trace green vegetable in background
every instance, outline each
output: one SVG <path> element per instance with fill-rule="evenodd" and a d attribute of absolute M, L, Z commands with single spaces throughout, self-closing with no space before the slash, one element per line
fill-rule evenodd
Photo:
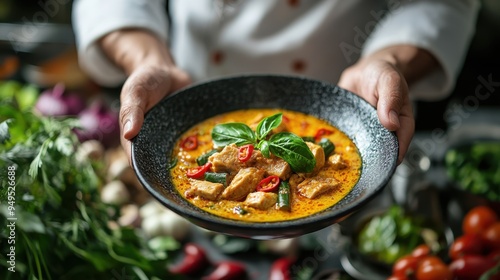
<path fill-rule="evenodd" d="M 14 82 L 0 83 L 0 178 L 6 178 L 9 171 L 15 170 L 11 180 L 2 180 L 0 194 L 0 279 L 109 279 L 121 277 L 133 277 L 143 279 L 165 278 L 167 271 L 168 251 L 176 249 L 179 245 L 176 241 L 166 237 L 161 247 L 151 247 L 135 229 L 118 226 L 112 229 L 108 226 L 116 217 L 110 214 L 110 207 L 100 201 L 99 188 L 103 182 L 102 177 L 97 170 L 102 169 L 102 163 L 76 159 L 75 152 L 79 143 L 73 131 L 79 125 L 75 119 L 38 116 L 31 111 L 36 99 L 32 97 L 33 87 L 20 85 Z M 4 242 L 11 234 L 7 218 L 17 217 L 15 231 L 15 244 Z M 10 250 L 10 246 L 15 246 L 15 273 L 10 272 L 7 254 Z M 15 182 L 15 191 L 11 187 L 9 182 Z"/>
<path fill-rule="evenodd" d="M 448 176 L 466 191 L 482 196 L 491 201 L 500 201 L 500 142 L 479 142 L 469 145 L 455 148 L 450 150 L 446 153 L 445 160 Z"/>
<path fill-rule="evenodd" d="M 419 244 L 425 243 L 422 237 L 422 221 L 413 217 L 406 215 L 401 207 L 394 205 L 388 211 L 380 215 L 375 216 L 369 220 L 367 224 L 363 226 L 358 235 L 357 246 L 361 253 L 368 255 L 381 262 L 388 264 L 392 264 L 400 257 L 408 254 Z"/>
<path fill-rule="evenodd" d="M 271 153 L 287 162 L 295 172 L 312 172 L 316 163 L 314 156 L 302 138 L 288 132 L 282 132 L 272 135 L 268 140 L 267 137 L 270 132 L 281 124 L 282 118 L 282 112 L 271 116 L 267 117 L 260 121 L 255 132 L 245 124 L 241 123 L 231 123 L 219 124 L 214 127 L 212 131 L 212 137 L 214 144 L 218 147 L 226 146 L 233 143 L 239 146 L 247 144 L 254 144 L 259 149 L 265 157 L 269 157 Z"/>

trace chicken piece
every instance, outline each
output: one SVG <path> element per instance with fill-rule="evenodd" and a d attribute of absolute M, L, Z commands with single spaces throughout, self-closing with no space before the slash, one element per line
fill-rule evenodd
<path fill-rule="evenodd" d="M 222 196 L 225 199 L 236 201 L 241 201 L 251 192 L 255 191 L 256 187 L 260 181 L 264 178 L 264 171 L 253 167 L 249 167 L 240 169 L 228 187 L 223 191 Z"/>
<path fill-rule="evenodd" d="M 340 184 L 335 178 L 329 177 L 315 177 L 311 178 L 307 178 L 297 186 L 298 191 L 301 195 L 311 199 L 318 197 L 323 194 L 336 188 Z"/>
<path fill-rule="evenodd" d="M 284 160 L 280 158 L 275 156 L 271 156 L 270 158 L 265 158 L 260 151 L 254 151 L 255 155 L 252 155 L 252 161 L 254 166 L 265 171 L 265 176 L 269 176 L 274 175 L 279 177 L 283 180 L 287 180 L 290 176 L 292 172 L 290 165 Z"/>
<path fill-rule="evenodd" d="M 251 192 L 246 198 L 244 202 L 245 206 L 246 205 L 257 209 L 264 210 L 268 209 L 276 204 L 277 200 L 277 195 L 276 193 L 268 192 L 261 192 L 257 191 L 259 192 Z"/>
<path fill-rule="evenodd" d="M 318 145 L 307 141 L 306 143 L 309 148 L 314 156 L 314 157 L 316 160 L 316 164 L 311 174 L 316 174 L 325 164 L 325 155 L 324 151 L 322 147 Z"/>
<path fill-rule="evenodd" d="M 223 184 L 219 183 L 214 183 L 206 181 L 201 180 L 189 179 L 191 185 L 191 189 L 187 190 L 185 195 L 188 197 L 193 196 L 198 196 L 205 199 L 209 200 L 216 201 L 224 189 Z"/>
<path fill-rule="evenodd" d="M 301 174 L 300 174 L 295 173 L 291 175 L 289 181 L 288 181 L 290 185 L 292 188 L 296 188 L 301 182 L 305 180 L 305 177 Z"/>
<path fill-rule="evenodd" d="M 343 160 L 340 154 L 332 154 L 328 159 L 328 164 L 332 166 L 335 170 L 338 170 L 346 168 L 347 166 L 346 162 Z"/>
<path fill-rule="evenodd" d="M 222 151 L 214 154 L 209 157 L 208 161 L 212 163 L 212 171 L 219 173 L 226 173 L 235 174 L 239 170 L 245 166 L 244 164 L 239 161 L 238 156 L 239 151 L 238 147 L 234 144 L 230 144 L 225 147 Z"/>

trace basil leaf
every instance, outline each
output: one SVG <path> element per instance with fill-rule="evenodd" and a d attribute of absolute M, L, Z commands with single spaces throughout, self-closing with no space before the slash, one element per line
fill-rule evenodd
<path fill-rule="evenodd" d="M 226 146 L 233 143 L 239 146 L 246 144 L 256 144 L 256 137 L 254 132 L 246 124 L 240 123 L 226 123 L 224 124 L 219 124 L 214 127 L 211 134 L 213 142 L 217 147 L 221 147 Z"/>
<path fill-rule="evenodd" d="M 294 134 L 287 132 L 282 132 L 272 136 L 269 140 L 270 151 L 275 155 L 281 158 L 291 165 L 292 171 L 299 172 L 310 172 L 314 169 L 316 162 L 314 156 L 307 145 L 302 139 L 302 138 Z"/>
<path fill-rule="evenodd" d="M 260 121 L 256 129 L 257 137 L 260 140 L 265 138 L 270 131 L 280 125 L 282 121 L 282 113 L 279 113 L 265 118 Z"/>
<path fill-rule="evenodd" d="M 265 158 L 269 158 L 270 157 L 269 146 L 269 141 L 263 140 L 258 144 L 258 149 L 260 150 L 262 154 Z"/>

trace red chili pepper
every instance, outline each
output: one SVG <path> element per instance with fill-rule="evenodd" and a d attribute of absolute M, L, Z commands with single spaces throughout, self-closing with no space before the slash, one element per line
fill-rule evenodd
<path fill-rule="evenodd" d="M 184 258 L 180 263 L 173 266 L 169 267 L 169 271 L 174 274 L 189 275 L 193 275 L 198 273 L 205 268 L 206 268 L 209 263 L 207 256 L 204 249 L 200 246 L 196 244 L 192 243 L 187 243 L 184 247 L 184 254 L 185 254 Z"/>
<path fill-rule="evenodd" d="M 258 190 L 256 191 L 270 192 L 274 191 L 278 189 L 280 183 L 280 179 L 278 176 L 274 175 L 270 176 L 269 176 L 260 181 L 256 188 Z"/>
<path fill-rule="evenodd" d="M 182 148 L 186 150 L 193 150 L 197 148 L 198 146 L 198 139 L 195 135 L 191 135 L 182 140 L 181 145 Z"/>
<path fill-rule="evenodd" d="M 254 147 L 252 144 L 248 144 L 240 147 L 239 148 L 238 158 L 240 162 L 244 162 L 248 161 L 251 157 Z"/>
<path fill-rule="evenodd" d="M 270 271 L 269 280 L 290 280 L 292 279 L 291 270 L 291 266 L 295 263 L 295 259 L 293 259 L 288 257 L 284 257 L 276 260 L 272 263 Z"/>
<path fill-rule="evenodd" d="M 235 280 L 246 279 L 247 274 L 246 269 L 244 265 L 240 263 L 232 261 L 225 261 L 220 263 L 216 266 L 215 270 L 208 275 L 201 278 L 203 280 Z"/>
<path fill-rule="evenodd" d="M 328 129 L 322 128 L 320 129 L 316 132 L 316 133 L 314 137 L 316 141 L 322 140 L 321 139 L 322 137 L 326 135 L 329 135 L 333 133 L 333 131 Z"/>
<path fill-rule="evenodd" d="M 188 169 L 186 175 L 190 178 L 197 179 L 201 179 L 208 170 L 210 170 L 211 166 L 211 162 L 207 162 L 207 163 L 201 166 L 193 168 Z"/>

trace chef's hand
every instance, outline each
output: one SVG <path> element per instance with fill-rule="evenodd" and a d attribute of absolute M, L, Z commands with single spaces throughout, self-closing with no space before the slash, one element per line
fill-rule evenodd
<path fill-rule="evenodd" d="M 408 87 L 411 83 L 433 70 L 438 64 L 434 57 L 426 51 L 413 46 L 405 45 L 399 45 L 387 48 L 361 59 L 355 64 L 344 71 L 339 81 L 339 86 L 357 94 L 377 108 L 377 114 L 382 125 L 391 131 L 395 131 L 398 138 L 399 146 L 398 164 L 402 162 L 409 146 L 414 133 L 415 125 Z"/>
<path fill-rule="evenodd" d="M 100 40 L 100 46 L 107 56 L 117 65 L 125 71 L 128 77 L 122 88 L 120 99 L 120 115 L 121 143 L 130 161 L 131 157 L 131 144 L 130 140 L 138 134 L 143 123 L 145 113 L 169 94 L 190 84 L 191 80 L 188 74 L 175 66 L 166 45 L 154 35 L 146 31 L 137 29 L 115 31 L 107 35 Z"/>

